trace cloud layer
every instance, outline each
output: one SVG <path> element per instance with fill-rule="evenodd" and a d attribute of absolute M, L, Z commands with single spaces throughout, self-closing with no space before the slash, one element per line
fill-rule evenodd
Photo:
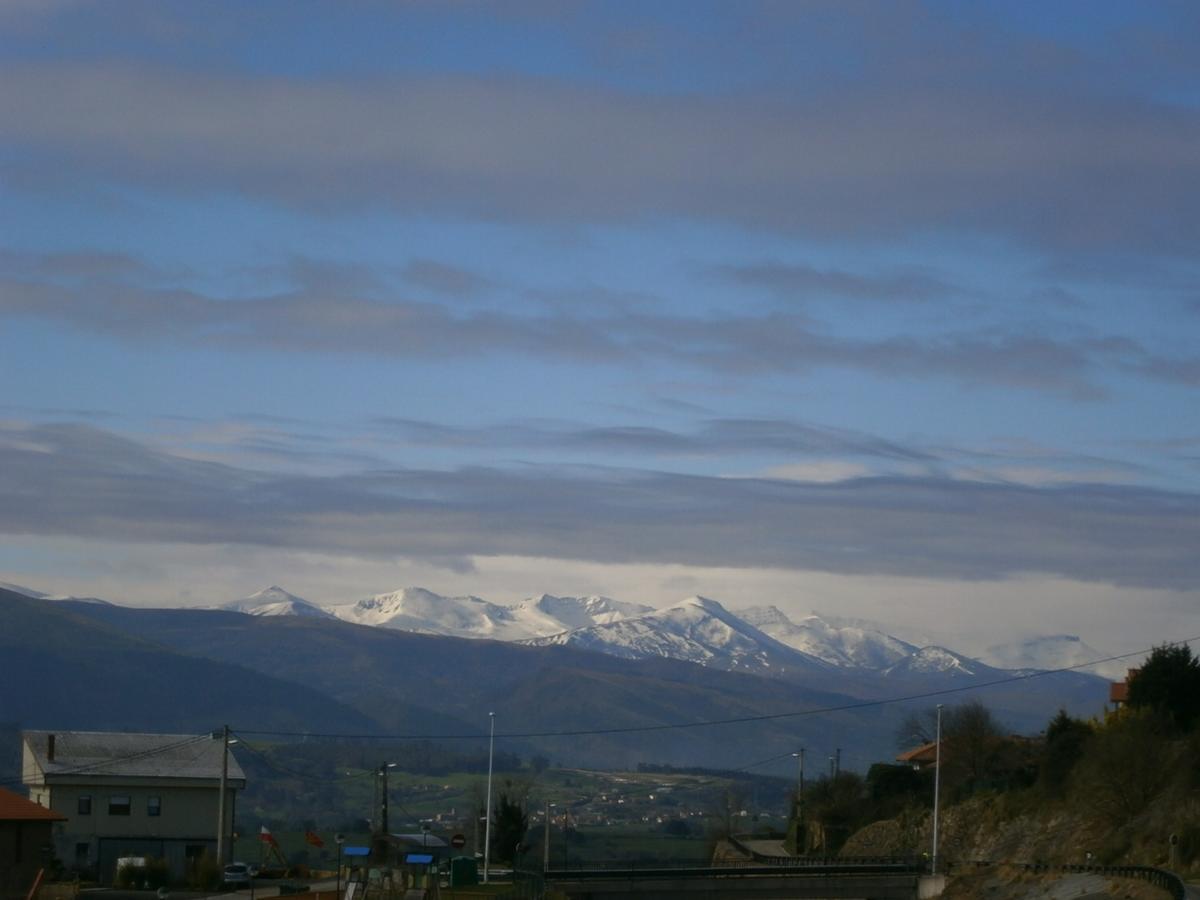
<path fill-rule="evenodd" d="M 140 542 L 265 545 L 361 556 L 438 559 L 495 555 L 739 567 L 769 567 L 857 574 L 915 575 L 964 579 L 991 579 L 1032 572 L 1121 585 L 1191 588 L 1200 574 L 1194 550 L 1200 540 L 1200 499 L 1191 494 L 1099 485 L 1035 488 L 930 479 L 878 478 L 823 484 L 607 469 L 510 470 L 480 467 L 449 471 L 397 469 L 330 477 L 270 474 L 176 457 L 94 428 L 79 426 L 7 427 L 0 435 L 0 526 L 5 533 L 89 537 Z"/>
<path fill-rule="evenodd" d="M 0 69 L 0 139 L 9 147 L 8 168 L 18 179 L 112 178 L 176 191 L 229 190 L 307 209 L 383 206 L 408 213 L 442 213 L 527 221 L 628 221 L 650 216 L 694 218 L 825 236 L 882 235 L 965 228 L 1063 248 L 1141 248 L 1185 252 L 1200 236 L 1200 112 L 1141 98 L 1087 95 L 1071 87 L 965 80 L 915 84 L 894 76 L 888 81 L 733 96 L 668 96 L 524 76 L 482 78 L 448 75 L 323 80 L 181 70 L 122 62 L 12 63 Z"/>

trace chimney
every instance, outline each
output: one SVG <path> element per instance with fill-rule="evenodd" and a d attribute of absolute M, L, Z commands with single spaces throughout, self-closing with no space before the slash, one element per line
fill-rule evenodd
<path fill-rule="evenodd" d="M 47 737 L 47 758 L 49 762 L 54 762 L 55 758 L 55 747 L 56 737 L 54 733 L 50 733 Z"/>

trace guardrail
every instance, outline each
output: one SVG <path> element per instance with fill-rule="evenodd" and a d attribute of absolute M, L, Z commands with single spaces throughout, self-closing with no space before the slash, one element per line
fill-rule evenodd
<path fill-rule="evenodd" d="M 1086 864 L 1069 864 L 1051 865 L 1040 863 L 1027 863 L 1021 865 L 1025 870 L 1034 872 L 1045 871 L 1054 871 L 1070 873 L 1083 873 L 1140 879 L 1168 891 L 1175 900 L 1185 900 L 1187 891 L 1184 881 L 1175 873 L 1154 867 L 1137 865 L 1101 866 Z"/>
<path fill-rule="evenodd" d="M 866 868 L 875 867 L 892 871 L 919 871 L 927 865 L 923 858 L 911 855 L 903 856 L 864 856 L 854 857 L 832 856 L 780 856 L 764 854 L 752 849 L 741 840 L 732 836 L 727 838 L 728 842 L 757 863 L 776 866 L 811 867 L 859 867 Z"/>

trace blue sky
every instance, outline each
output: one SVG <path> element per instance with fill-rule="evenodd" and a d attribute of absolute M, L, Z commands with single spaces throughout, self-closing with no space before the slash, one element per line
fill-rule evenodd
<path fill-rule="evenodd" d="M 275 582 L 319 602 L 343 602 L 410 583 L 504 601 L 539 592 L 595 592 L 662 605 L 698 591 L 735 607 L 760 603 L 904 621 L 970 648 L 1041 631 L 1071 631 L 1114 652 L 1199 630 L 1200 268 L 1200 13 L 1186 3 L 311 3 L 4 2 L 0 5 L 0 580 L 148 605 L 219 603 Z"/>

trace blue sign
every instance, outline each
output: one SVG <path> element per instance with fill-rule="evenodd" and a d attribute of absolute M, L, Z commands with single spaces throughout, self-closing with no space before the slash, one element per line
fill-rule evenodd
<path fill-rule="evenodd" d="M 345 846 L 342 851 L 344 856 L 361 856 L 365 857 L 370 855 L 370 847 L 349 846 Z"/>
<path fill-rule="evenodd" d="M 434 858 L 432 854 L 424 853 L 408 853 L 404 861 L 408 864 L 431 864 Z"/>

